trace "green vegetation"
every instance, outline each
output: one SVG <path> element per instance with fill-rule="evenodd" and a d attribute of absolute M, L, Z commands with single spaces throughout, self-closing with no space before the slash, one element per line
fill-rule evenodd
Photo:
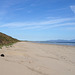
<path fill-rule="evenodd" d="M 0 32 L 0 48 L 3 48 L 1 47 L 5 45 L 6 47 L 10 46 L 14 43 L 18 42 L 20 41 L 7 35 Z"/>

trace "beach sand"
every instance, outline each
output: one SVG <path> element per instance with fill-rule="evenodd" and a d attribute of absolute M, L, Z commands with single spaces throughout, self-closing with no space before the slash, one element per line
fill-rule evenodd
<path fill-rule="evenodd" d="M 17 42 L 19 43 L 14 43 L 16 44 L 12 45 L 12 47 L 4 47 L 1 49 L 0 50 L 0 54 L 4 54 L 6 56 L 4 57 L 0 57 L 0 75 L 75 75 L 75 46 L 69 46 L 57 45 L 41 44 L 37 43 L 25 42 Z"/>

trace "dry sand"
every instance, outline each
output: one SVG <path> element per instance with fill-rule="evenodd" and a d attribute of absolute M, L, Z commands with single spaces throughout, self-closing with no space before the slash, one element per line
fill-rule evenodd
<path fill-rule="evenodd" d="M 0 57 L 0 75 L 75 75 L 75 47 L 71 46 L 66 46 L 56 45 L 40 44 L 28 42 L 19 42 L 15 44 L 11 47 L 4 47 L 1 49 L 0 50 L 0 55 L 1 53 L 5 54 L 5 57 Z"/>

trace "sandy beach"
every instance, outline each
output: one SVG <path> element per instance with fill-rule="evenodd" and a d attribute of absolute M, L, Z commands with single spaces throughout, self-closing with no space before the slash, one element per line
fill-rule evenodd
<path fill-rule="evenodd" d="M 41 44 L 37 43 L 25 42 L 20 42 L 16 43 L 10 47 L 4 47 L 1 49 L 0 50 L 0 54 L 2 54 L 2 53 L 6 56 L 4 57 L 0 57 L 0 75 L 75 75 L 75 46 L 69 46 L 55 45 Z"/>

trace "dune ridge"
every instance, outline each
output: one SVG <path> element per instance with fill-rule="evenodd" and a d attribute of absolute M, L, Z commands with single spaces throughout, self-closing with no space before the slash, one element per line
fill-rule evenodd
<path fill-rule="evenodd" d="M 18 42 L 20 41 L 14 38 L 12 38 L 12 37 L 0 32 L 0 48 L 4 45 L 10 45 L 14 43 Z"/>

